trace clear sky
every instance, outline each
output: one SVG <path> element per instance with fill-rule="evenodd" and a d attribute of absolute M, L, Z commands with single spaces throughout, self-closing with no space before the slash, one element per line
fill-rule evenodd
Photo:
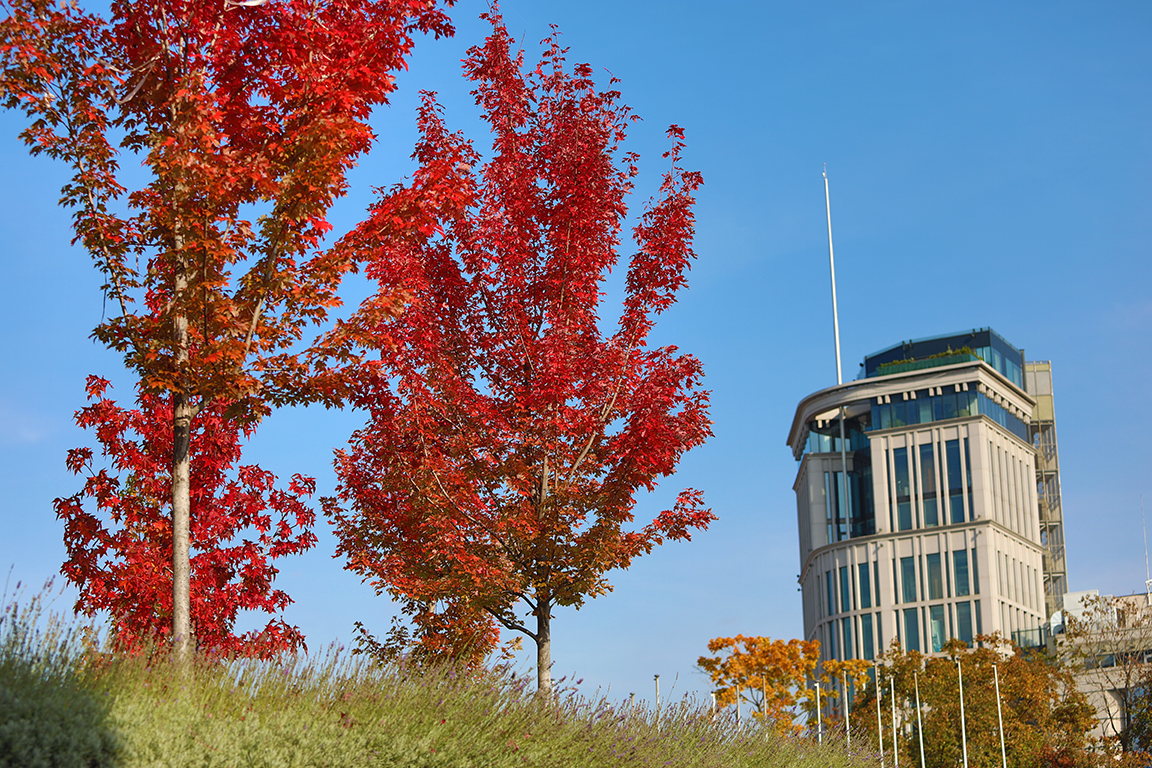
<path fill-rule="evenodd" d="M 678 473 L 638 506 L 649 518 L 686 486 L 701 488 L 720 519 L 690 544 L 665 544 L 613 579 L 616 589 L 578 612 L 560 609 L 553 623 L 555 674 L 584 678 L 583 688 L 650 697 L 657 673 L 665 696 L 708 688 L 694 665 L 710 637 L 741 634 L 791 638 L 802 632 L 793 461 L 785 442 L 796 403 L 806 394 L 835 383 L 822 169 L 827 162 L 831 193 L 845 377 L 853 378 L 864 355 L 903 340 L 990 325 L 1034 359 L 1053 361 L 1070 587 L 1119 594 L 1143 590 L 1142 493 L 1152 514 L 1152 449 L 1146 424 L 1152 353 L 1152 6 L 1145 2 L 943 3 L 800 3 L 507 0 L 502 7 L 510 30 L 532 52 L 554 22 L 571 48 L 569 58 L 619 76 L 624 99 L 641 117 L 627 145 L 642 155 L 634 212 L 656 188 L 668 123 L 687 129 L 686 166 L 701 171 L 695 265 L 679 304 L 659 321 L 654 337 L 702 357 L 712 394 L 715 438 L 686 457 Z M 40 583 L 57 571 L 65 553 L 50 502 L 81 485 L 63 467 L 67 448 L 93 444 L 70 423 L 89 372 L 112 378 L 122 398 L 132 390 L 119 358 L 87 339 L 103 310 L 98 278 L 85 254 L 69 246 L 68 214 L 54 206 L 65 172 L 45 159 L 31 159 L 16 138 L 22 116 L 0 113 L 0 362 L 0 564 L 26 582 Z M 455 40 L 420 42 L 393 104 L 374 119 L 381 142 L 353 174 L 353 192 L 334 212 L 337 235 L 351 228 L 371 199 L 371 187 L 392 185 L 410 172 L 417 90 L 440 91 L 450 123 L 487 147 L 457 62 L 485 34 L 476 0 L 460 0 Z M 334 540 L 321 523 L 317 549 L 283 564 L 279 584 L 296 599 L 285 618 L 304 630 L 313 649 L 350 638 L 354 620 L 383 632 L 393 608 L 333 560 Z M 358 413 L 315 410 L 279 411 L 262 425 L 245 456 L 284 477 L 297 472 L 317 476 L 322 494 L 332 491 L 331 451 L 362 423 Z M 350 283 L 346 300 L 356 302 L 365 288 Z"/>

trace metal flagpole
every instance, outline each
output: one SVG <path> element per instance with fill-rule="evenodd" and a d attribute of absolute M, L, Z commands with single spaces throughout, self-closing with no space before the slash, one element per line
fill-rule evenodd
<path fill-rule="evenodd" d="M 920 762 L 921 768 L 925 768 L 925 760 L 923 736 L 920 695 L 918 685 L 918 672 L 914 672 L 914 677 L 917 713 L 917 726 L 919 742 L 920 758 Z"/>
<path fill-rule="evenodd" d="M 1004 734 L 1002 717 L 1000 691 L 998 680 L 998 667 L 994 663 L 993 667 L 994 671 L 995 688 L 997 703 L 998 722 L 999 728 L 1000 742 L 1002 757 L 1002 764 L 1003 768 L 1007 768 Z"/>
<path fill-rule="evenodd" d="M 885 768 L 884 755 L 884 743 L 882 731 L 881 705 L 882 701 L 882 691 L 880 675 L 878 665 L 874 660 L 874 670 L 876 677 L 876 701 L 878 742 L 880 749 L 880 754 L 881 768 Z"/>
<path fill-rule="evenodd" d="M 818 743 L 822 743 L 822 734 L 823 736 L 822 721 L 821 698 L 819 681 L 817 679 L 815 682 L 816 701 L 817 707 L 817 735 Z"/>
<path fill-rule="evenodd" d="M 960 706 L 960 715 L 962 730 L 963 764 L 964 768 L 968 768 L 968 753 L 966 739 L 966 727 L 964 703 L 962 673 L 961 662 L 957 658 L 956 663 L 958 671 Z"/>
<path fill-rule="evenodd" d="M 825 166 L 823 174 L 826 196 L 826 205 L 829 245 L 833 310 L 835 344 L 837 375 L 837 384 L 842 384 L 842 376 L 837 303 L 836 292 L 835 274 L 830 211 L 830 202 L 829 189 Z"/>
<path fill-rule="evenodd" d="M 849 707 L 850 701 L 846 672 L 842 672 L 842 680 L 843 696 L 845 711 L 845 720 L 847 747 L 850 748 L 851 744 L 850 715 Z"/>
<path fill-rule="evenodd" d="M 892 710 L 892 728 L 894 765 L 899 768 L 899 758 L 897 738 L 896 704 L 895 689 L 895 676 L 890 677 L 890 695 Z"/>
<path fill-rule="evenodd" d="M 826 196 L 826 208 L 828 231 L 830 266 L 833 312 L 837 381 L 837 385 L 843 384 L 842 373 L 835 272 L 830 209 L 830 199 L 828 181 L 825 168 L 823 174 Z M 848 468 L 846 462 L 845 423 L 845 409 L 840 406 L 839 421 L 841 456 L 841 470 L 843 478 L 841 493 L 841 507 L 850 535 L 851 525 L 850 495 L 848 491 Z M 836 534 L 839 538 L 838 525 Z"/>

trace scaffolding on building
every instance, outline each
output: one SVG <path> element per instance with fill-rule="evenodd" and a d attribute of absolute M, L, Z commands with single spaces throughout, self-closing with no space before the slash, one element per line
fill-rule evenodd
<path fill-rule="evenodd" d="M 1063 596 L 1067 591 L 1067 573 L 1056 432 L 1051 365 L 1050 361 L 1025 362 L 1025 390 L 1037 401 L 1029 427 L 1029 436 L 1036 452 L 1036 475 L 1041 541 L 1045 549 L 1043 557 L 1043 573 L 1047 614 L 1051 616 L 1063 608 Z"/>

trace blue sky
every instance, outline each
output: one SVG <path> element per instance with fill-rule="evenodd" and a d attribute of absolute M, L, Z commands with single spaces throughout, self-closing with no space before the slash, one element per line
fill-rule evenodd
<path fill-rule="evenodd" d="M 650 517 L 686 486 L 701 488 L 720 520 L 689 544 L 666 544 L 612 579 L 616 590 L 578 611 L 560 610 L 553 624 L 555 673 L 584 678 L 583 688 L 650 697 L 657 673 L 665 696 L 708 688 L 694 666 L 709 638 L 743 633 L 791 639 L 801 632 L 793 461 L 784 441 L 796 404 L 805 394 L 835 383 L 821 168 L 829 164 L 845 376 L 852 379 L 864 355 L 905 339 L 990 325 L 1034 359 L 1053 361 L 1071 588 L 1124 594 L 1143 589 L 1140 497 L 1152 508 L 1152 450 L 1144 427 L 1152 353 L 1152 7 L 1145 3 L 780 3 L 508 0 L 502 7 L 509 29 L 532 51 L 554 22 L 577 60 L 619 76 L 624 99 L 640 116 L 626 147 L 642 154 L 634 213 L 658 184 L 667 124 L 687 129 L 686 166 L 702 171 L 695 262 L 688 289 L 655 328 L 655 341 L 676 344 L 704 360 L 716 431 L 638 510 Z M 69 246 L 68 214 L 54 206 L 65 170 L 27 154 L 16 138 L 21 116 L 0 112 L 0 283 L 7 288 L 0 306 L 0 564 L 26 582 L 39 583 L 56 572 L 65 554 L 50 502 L 80 486 L 63 468 L 66 449 L 91 443 L 70 422 L 89 372 L 111 377 L 124 397 L 131 388 L 118 357 L 87 339 L 102 314 L 99 280 L 85 254 Z M 410 171 L 418 89 L 440 91 L 450 124 L 487 146 L 457 62 L 485 34 L 480 3 L 461 0 L 455 40 L 420 42 L 393 104 L 374 119 L 381 142 L 353 174 L 353 192 L 333 213 L 337 235 L 351 227 L 371 200 L 371 187 L 392 185 Z M 383 631 L 393 608 L 333 560 L 334 541 L 321 524 L 317 549 L 283 565 L 279 583 L 297 600 L 285 617 L 305 630 L 312 648 L 350 638 L 354 620 Z M 296 472 L 317 476 L 322 494 L 332 490 L 331 451 L 362 423 L 357 413 L 314 410 L 279 411 L 262 425 L 245 456 L 284 477 Z M 346 300 L 355 303 L 365 287 L 350 283 Z"/>

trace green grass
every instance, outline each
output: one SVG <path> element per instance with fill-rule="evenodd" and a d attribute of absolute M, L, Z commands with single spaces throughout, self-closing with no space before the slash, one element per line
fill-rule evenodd
<path fill-rule="evenodd" d="M 688 703 L 658 713 L 646 708 L 619 707 L 562 690 L 552 703 L 539 702 L 527 689 L 527 681 L 503 670 L 475 672 L 383 666 L 333 651 L 315 658 L 287 658 L 278 663 L 244 661 L 199 663 L 188 669 L 101 653 L 85 648 L 81 631 L 53 620 L 42 621 L 35 599 L 24 609 L 10 604 L 0 622 L 0 766 L 234 766 L 246 768 L 301 766 L 477 767 L 548 766 L 771 766 L 775 768 L 815 768 L 872 765 L 870 755 L 848 755 L 840 745 L 818 747 L 807 740 L 783 741 L 753 729 L 738 731 Z"/>

